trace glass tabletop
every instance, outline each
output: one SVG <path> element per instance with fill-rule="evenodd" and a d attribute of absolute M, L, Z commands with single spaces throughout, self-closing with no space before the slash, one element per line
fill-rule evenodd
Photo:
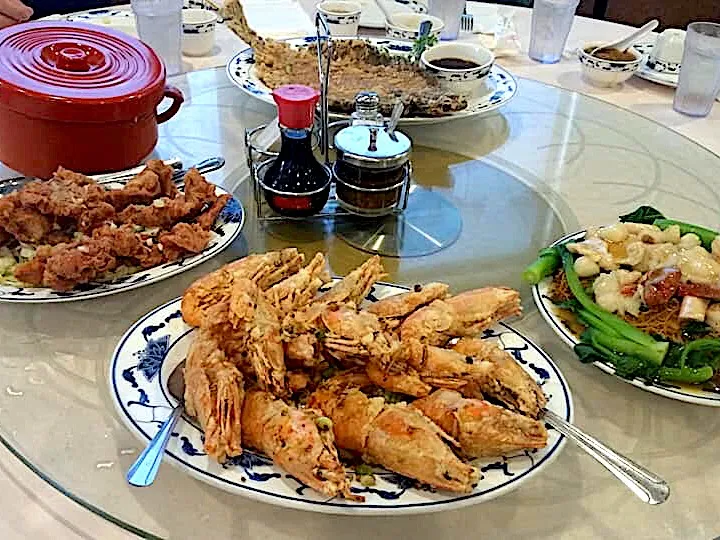
<path fill-rule="evenodd" d="M 446 513 L 398 518 L 343 518 L 282 509 L 227 494 L 197 481 L 166 464 L 152 488 L 130 488 L 123 478 L 141 446 L 115 415 L 108 388 L 108 360 L 120 336 L 140 316 L 177 295 L 197 277 L 245 253 L 295 245 L 307 253 L 326 251 L 333 273 L 344 274 L 368 256 L 337 237 L 331 227 L 321 225 L 265 225 L 256 220 L 243 146 L 244 129 L 270 120 L 274 110 L 232 87 L 221 68 L 187 74 L 171 81 L 185 92 L 186 101 L 178 115 L 162 126 L 157 154 L 165 158 L 180 156 L 186 164 L 219 154 L 227 158 L 226 166 L 208 177 L 237 194 L 249 212 L 243 234 L 229 250 L 201 267 L 162 282 L 126 294 L 62 305 L 0 305 L 0 438 L 11 451 L 53 485 L 93 511 L 142 536 L 238 538 L 449 538 L 485 536 L 520 537 L 616 537 L 633 529 L 637 538 L 676 535 L 712 537 L 720 498 L 712 483 L 720 472 L 713 445 L 719 416 L 714 409 L 680 403 L 647 393 L 579 363 L 542 320 L 519 276 L 522 269 L 547 242 L 582 225 L 608 222 L 641 204 L 654 205 L 670 216 L 717 227 L 720 191 L 715 184 L 720 158 L 674 132 L 641 117 L 593 99 L 528 80 L 520 80 L 518 97 L 493 115 L 408 130 L 416 146 L 413 158 L 416 183 L 440 197 L 459 218 L 459 236 L 447 247 L 427 257 L 384 258 L 390 281 L 406 284 L 435 280 L 447 281 L 456 291 L 493 283 L 521 288 L 526 314 L 514 325 L 540 345 L 560 364 L 574 395 L 578 424 L 666 479 L 672 487 L 672 498 L 660 508 L 643 505 L 591 459 L 569 445 L 552 466 L 517 491 L 482 505 Z"/>

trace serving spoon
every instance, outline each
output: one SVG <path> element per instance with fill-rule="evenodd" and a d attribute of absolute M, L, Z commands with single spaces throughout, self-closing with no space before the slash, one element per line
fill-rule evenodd
<path fill-rule="evenodd" d="M 613 48 L 623 51 L 626 50 L 657 28 L 660 22 L 656 19 L 653 19 L 626 37 L 601 45 L 595 48 L 590 52 L 590 56 L 592 56 L 599 50 Z"/>
<path fill-rule="evenodd" d="M 626 457 L 618 453 L 576 426 L 568 422 L 555 413 L 546 409 L 543 418 L 547 423 L 569 439 L 591 456 L 615 476 L 642 501 L 652 505 L 660 504 L 666 501 L 670 494 L 670 487 L 663 479 Z"/>
<path fill-rule="evenodd" d="M 618 453 L 576 426 L 568 422 L 554 412 L 545 409 L 543 420 L 577 445 L 601 464 L 615 476 L 639 498 L 646 503 L 653 505 L 661 504 L 669 498 L 670 488 L 664 480 L 628 458 Z M 184 372 L 185 361 L 184 360 L 171 372 L 167 385 L 169 393 L 179 402 L 148 445 L 128 471 L 126 478 L 131 485 L 142 487 L 149 486 L 155 479 L 166 447 L 176 424 L 183 412 L 185 387 Z"/>
<path fill-rule="evenodd" d="M 146 487 L 152 484 L 156 477 L 166 448 L 177 422 L 184 410 L 184 394 L 185 390 L 184 373 L 185 360 L 183 360 L 172 372 L 168 380 L 168 391 L 178 402 L 167 419 L 162 423 L 161 427 L 145 449 L 138 457 L 126 474 L 126 479 L 129 484 L 138 487 Z"/>

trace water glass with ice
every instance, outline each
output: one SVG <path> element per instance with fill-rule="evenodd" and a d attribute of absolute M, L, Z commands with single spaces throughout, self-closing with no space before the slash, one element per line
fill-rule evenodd
<path fill-rule="evenodd" d="M 677 111 L 686 115 L 702 117 L 709 115 L 716 98 L 720 91 L 720 24 L 701 22 L 690 23 L 687 28 L 684 51 L 681 64 L 678 84 L 673 103 L 673 108 Z"/>
<path fill-rule="evenodd" d="M 530 58 L 543 63 L 555 63 L 560 60 L 573 22 L 575 13 L 579 0 L 535 0 L 532 13 L 531 33 L 529 49 Z"/>
<path fill-rule="evenodd" d="M 182 70 L 182 16 L 183 0 L 131 0 L 131 6 L 134 13 L 139 37 L 157 53 L 165 63 L 166 70 L 168 75 L 179 74 Z"/>
<path fill-rule="evenodd" d="M 440 18 L 444 23 L 444 28 L 440 36 L 440 40 L 456 40 L 459 34 L 461 17 L 464 12 L 466 4 L 466 0 L 429 0 L 428 11 L 430 15 Z"/>

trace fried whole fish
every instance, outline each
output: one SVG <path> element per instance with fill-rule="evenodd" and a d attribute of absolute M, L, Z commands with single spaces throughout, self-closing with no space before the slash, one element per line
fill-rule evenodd
<path fill-rule="evenodd" d="M 391 55 L 375 47 L 367 41 L 355 39 L 333 40 L 333 55 L 331 63 L 328 102 L 331 112 L 344 113 L 353 113 L 355 96 L 362 91 L 371 90 L 377 93 L 380 99 L 380 112 L 389 117 L 396 99 L 404 102 L 404 116 L 442 116 L 467 108 L 467 101 L 464 97 L 444 91 L 437 80 L 403 57 Z M 223 16 L 228 26 L 244 41 L 250 44 L 254 50 L 255 69 L 260 80 L 271 89 L 287 84 L 302 84 L 318 89 L 319 83 L 316 46 L 296 48 L 285 42 L 260 37 L 249 27 L 240 3 L 236 0 L 227 0 L 223 9 Z"/>

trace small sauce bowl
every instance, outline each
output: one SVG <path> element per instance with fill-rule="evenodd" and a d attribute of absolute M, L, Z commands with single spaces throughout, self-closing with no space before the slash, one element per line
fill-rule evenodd
<path fill-rule="evenodd" d="M 607 60 L 590 55 L 586 50 L 592 48 L 602 45 L 602 42 L 588 42 L 582 44 L 582 47 L 578 49 L 578 57 L 582 67 L 583 74 L 587 81 L 596 86 L 605 87 L 611 87 L 622 83 L 632 77 L 639 68 L 644 55 L 632 47 L 627 50 L 636 58 L 631 61 L 625 61 Z"/>
<path fill-rule="evenodd" d="M 464 96 L 477 95 L 483 88 L 494 63 L 495 58 L 493 53 L 488 49 L 478 44 L 470 43 L 456 42 L 454 43 L 442 43 L 425 50 L 421 56 L 421 65 L 426 72 L 436 77 L 440 82 L 442 88 L 450 92 Z M 439 67 L 432 62 L 444 59 L 458 59 L 471 62 L 476 66 L 466 69 L 458 69 Z"/>

